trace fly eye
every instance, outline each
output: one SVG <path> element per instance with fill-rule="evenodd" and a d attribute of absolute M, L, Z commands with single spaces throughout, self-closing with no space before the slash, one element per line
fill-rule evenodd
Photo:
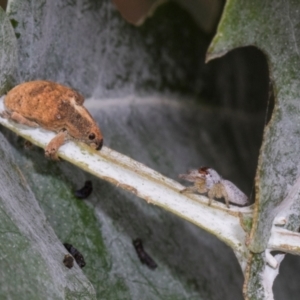
<path fill-rule="evenodd" d="M 208 167 L 202 167 L 198 169 L 198 172 L 202 175 L 208 175 Z"/>
<path fill-rule="evenodd" d="M 90 134 L 89 134 L 88 138 L 91 140 L 95 139 L 95 135 L 96 134 L 92 133 Z"/>

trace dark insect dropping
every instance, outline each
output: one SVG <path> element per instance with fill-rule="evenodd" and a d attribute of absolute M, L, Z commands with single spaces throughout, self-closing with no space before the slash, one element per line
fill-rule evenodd
<path fill-rule="evenodd" d="M 74 247 L 71 244 L 65 243 L 64 244 L 65 247 L 68 251 L 74 258 L 79 267 L 82 268 L 86 265 L 83 255 Z"/>
<path fill-rule="evenodd" d="M 27 149 L 32 149 L 33 147 L 33 145 L 30 141 L 26 140 L 25 140 L 24 144 L 24 148 Z"/>
<path fill-rule="evenodd" d="M 155 270 L 153 269 L 157 268 L 157 264 L 155 262 L 144 249 L 143 247 L 142 240 L 138 238 L 134 240 L 133 239 L 133 244 L 135 248 L 137 254 L 141 262 L 149 267 L 149 268 Z"/>
<path fill-rule="evenodd" d="M 86 181 L 84 185 L 81 189 L 75 191 L 75 197 L 82 199 L 84 199 L 88 197 L 92 192 L 93 190 L 92 181 Z"/>
<path fill-rule="evenodd" d="M 70 254 L 66 254 L 64 257 L 64 258 L 63 262 L 66 267 L 70 269 L 73 267 L 74 263 L 74 259 Z"/>

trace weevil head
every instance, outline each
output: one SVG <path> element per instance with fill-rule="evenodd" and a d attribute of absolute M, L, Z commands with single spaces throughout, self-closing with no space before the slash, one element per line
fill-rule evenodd
<path fill-rule="evenodd" d="M 94 149 L 99 150 L 103 147 L 103 136 L 96 122 L 89 113 L 83 106 L 74 105 L 69 107 L 70 111 L 68 115 L 69 122 L 67 128 L 69 135 L 76 140 L 82 141 L 87 144 Z"/>
<path fill-rule="evenodd" d="M 93 125 L 95 126 L 91 126 L 90 130 L 87 132 L 85 138 L 84 137 L 84 142 L 94 149 L 96 150 L 100 150 L 102 148 L 103 144 L 103 137 L 101 132 L 97 125 Z"/>

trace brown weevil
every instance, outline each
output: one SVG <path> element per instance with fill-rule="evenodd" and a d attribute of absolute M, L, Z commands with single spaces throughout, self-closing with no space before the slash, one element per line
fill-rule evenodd
<path fill-rule="evenodd" d="M 83 96 L 73 89 L 57 83 L 49 81 L 38 80 L 36 81 L 26 82 L 18 85 L 8 92 L 4 99 L 5 111 L 1 113 L 1 117 L 10 119 L 16 122 L 33 127 L 39 127 L 56 132 L 58 133 L 49 143 L 45 149 L 45 155 L 53 159 L 57 159 L 57 152 L 59 148 L 66 140 L 71 139 L 83 142 L 95 149 L 100 150 L 103 144 L 103 136 L 95 121 L 85 107 L 83 106 L 84 100 Z"/>

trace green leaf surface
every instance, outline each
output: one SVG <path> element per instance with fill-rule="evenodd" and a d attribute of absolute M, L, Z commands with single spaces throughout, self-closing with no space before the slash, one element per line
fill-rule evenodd
<path fill-rule="evenodd" d="M 0 95 L 2 95 L 13 86 L 14 82 L 14 78 L 16 74 L 17 60 L 17 43 L 15 34 L 11 24 L 8 18 L 2 8 L 0 6 L 0 70 L 1 68 L 0 77 Z"/>
<path fill-rule="evenodd" d="M 12 149 L 1 133 L 0 139 L 1 143 L 0 157 L 1 187 L 0 209 L 1 225 L 0 233 L 1 235 L 1 266 L 2 264 L 0 279 L 1 285 L 0 298 L 5 299 L 20 299 L 20 294 L 22 299 L 43 299 L 47 298 L 56 299 L 79 299 L 95 299 L 95 290 L 78 266 L 73 267 L 70 271 L 62 263 L 64 256 L 67 252 L 53 230 L 46 218 L 28 184 L 18 165 L 12 156 Z"/>
<path fill-rule="evenodd" d="M 18 75 L 13 78 L 18 82 L 39 79 L 53 80 L 74 87 L 90 99 L 85 102 L 104 133 L 106 145 L 176 180 L 179 173 L 203 165 L 212 166 L 225 177 L 236 183 L 241 189 L 250 195 L 264 116 L 244 113 L 199 105 L 199 94 L 205 84 L 202 75 L 206 41 L 188 15 L 174 4 L 163 5 L 142 27 L 136 28 L 126 23 L 120 16 L 110 1 L 83 0 L 73 1 L 10 0 L 8 4 L 7 13 L 17 37 L 18 55 Z M 7 142 L 0 144 L 0 150 L 14 157 L 20 171 L 14 180 L 19 183 L 23 175 L 26 180 L 25 188 L 30 190 L 30 197 L 38 202 L 30 206 L 15 220 L 1 223 L 5 232 L 18 232 L 13 242 L 21 251 L 13 252 L 9 246 L 3 249 L 3 261 L 7 265 L 19 255 L 18 274 L 26 287 L 33 292 L 22 299 L 46 298 L 61 299 L 93 299 L 95 293 L 98 299 L 242 299 L 242 273 L 232 251 L 214 237 L 191 224 L 124 191 L 117 187 L 93 177 L 66 162 L 57 163 L 45 160 L 42 149 L 25 150 L 22 140 L 6 130 L 1 129 L 10 145 L 6 147 Z M 39 249 L 35 243 L 42 231 L 37 231 L 33 238 L 26 226 L 22 227 L 18 223 L 31 220 L 35 216 L 37 224 L 42 223 L 48 239 L 44 241 L 41 258 L 36 254 L 33 258 L 22 249 Z M 62 263 L 65 242 L 73 244 L 84 256 L 87 264 L 81 271 L 77 266 L 69 271 Z M 142 238 L 146 250 L 159 265 L 155 272 L 141 264 L 132 245 L 132 238 Z M 92 195 L 84 201 L 75 198 L 73 191 L 83 186 L 85 180 L 92 180 L 94 187 Z M 17 299 L 11 286 L 11 278 L 3 277 L 3 294 L 8 298 Z M 2 178 L 0 182 L 5 188 L 5 205 L 11 201 L 13 188 Z M 28 259 L 39 259 L 39 263 L 27 265 Z M 60 280 L 69 273 L 75 274 L 71 278 Z M 40 265 L 47 265 L 48 276 Z M 1 77 L 10 73 L 1 69 Z M 9 215 L 9 210 L 4 205 L 4 213 Z M 48 296 L 48 289 L 57 294 Z M 57 268 L 63 275 L 55 276 Z M 7 170 L 11 167 L 4 160 Z M 20 286 L 19 294 L 25 290 Z"/>
<path fill-rule="evenodd" d="M 10 18 L 18 22 L 15 30 L 20 36 L 18 40 L 19 62 L 19 81 L 27 81 L 39 78 L 45 78 L 65 83 L 77 89 L 86 96 L 112 97 L 125 95 L 137 92 L 141 93 L 150 92 L 167 91 L 173 89 L 192 92 L 196 92 L 198 77 L 201 71 L 197 66 L 204 63 L 198 59 L 199 54 L 205 55 L 204 40 L 198 33 L 198 29 L 186 12 L 183 15 L 177 6 L 173 6 L 169 9 L 163 8 L 158 11 L 155 18 L 150 19 L 145 26 L 138 28 L 125 22 L 111 1 L 86 0 L 74 1 L 10 0 L 7 9 Z M 180 33 L 182 22 L 188 26 L 188 30 Z"/>

